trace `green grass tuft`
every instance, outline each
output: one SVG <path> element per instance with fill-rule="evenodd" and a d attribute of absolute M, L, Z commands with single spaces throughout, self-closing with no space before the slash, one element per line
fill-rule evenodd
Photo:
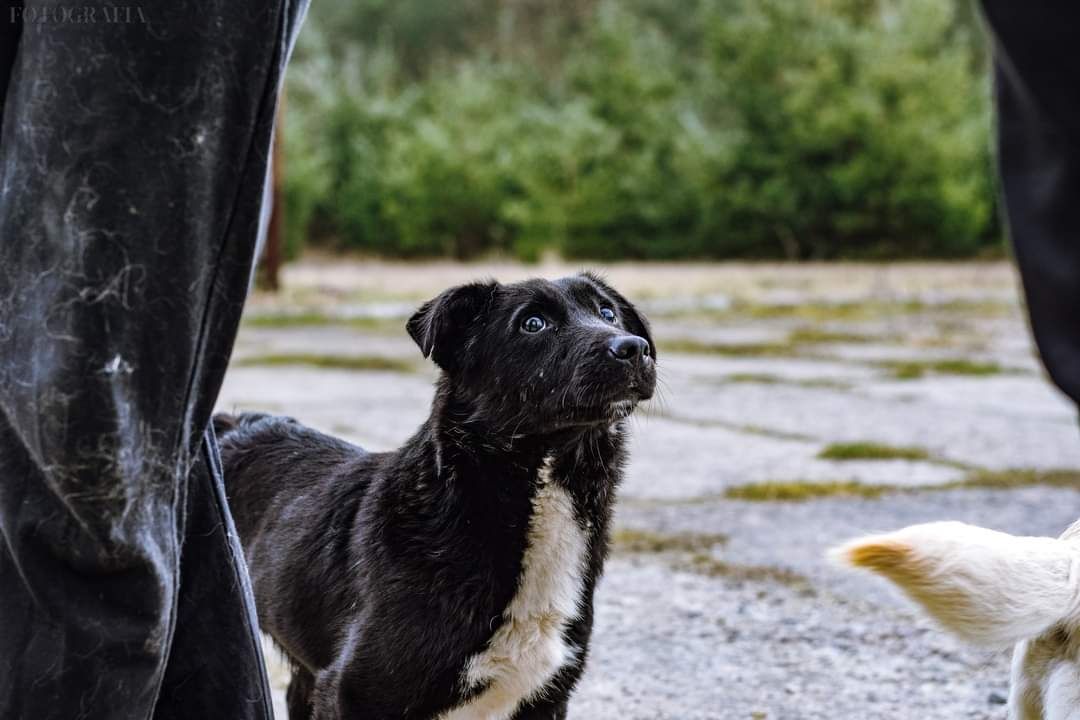
<path fill-rule="evenodd" d="M 740 357 L 780 356 L 788 356 L 796 354 L 796 347 L 790 342 L 736 343 L 715 343 L 686 339 L 674 339 L 666 341 L 661 344 L 661 349 L 666 352 L 693 354 L 707 354 Z"/>
<path fill-rule="evenodd" d="M 674 564 L 675 568 L 710 577 L 720 577 L 737 581 L 758 583 L 771 582 L 801 588 L 808 594 L 813 594 L 809 580 L 804 576 L 787 568 L 762 565 L 755 565 L 727 562 L 707 553 L 695 553 Z"/>
<path fill-rule="evenodd" d="M 1015 313 L 1015 307 L 1009 304 L 990 300 L 958 300 L 940 304 L 928 303 L 917 300 L 900 300 L 894 301 L 870 299 L 865 301 L 837 303 L 811 302 L 788 305 L 762 305 L 751 303 L 737 303 L 730 312 L 756 318 L 789 318 L 818 323 L 833 321 L 853 321 L 874 320 L 883 318 L 924 313 L 954 313 L 982 317 L 1000 317 Z"/>
<path fill-rule="evenodd" d="M 312 326 L 321 326 L 335 324 L 336 320 L 330 316 L 320 312 L 310 311 L 295 313 L 262 313 L 245 315 L 243 319 L 243 325 L 254 327 L 277 328 Z"/>
<path fill-rule="evenodd" d="M 935 372 L 944 374 L 965 375 L 993 375 L 1002 373 L 1003 369 L 996 363 L 992 362 L 978 362 L 963 360 L 943 360 L 931 364 L 931 369 Z"/>
<path fill-rule="evenodd" d="M 718 427 L 736 432 L 755 435 L 777 439 L 788 440 L 813 441 L 814 437 L 808 435 L 777 430 L 761 426 L 735 423 L 718 419 L 698 418 L 683 416 L 667 412 L 657 413 L 656 416 L 675 422 L 703 428 Z"/>
<path fill-rule="evenodd" d="M 621 528 L 612 533 L 612 548 L 615 553 L 631 555 L 665 555 L 672 568 L 713 577 L 722 577 L 738 581 L 755 582 L 772 582 L 809 589 L 809 582 L 799 574 L 784 568 L 733 563 L 719 559 L 712 554 L 712 549 L 728 543 L 728 536 L 721 534 L 695 533 L 688 532 L 660 533 L 641 529 Z"/>
<path fill-rule="evenodd" d="M 792 501 L 796 502 L 836 496 L 853 496 L 875 498 L 891 490 L 888 486 L 868 485 L 853 481 L 816 482 L 803 481 L 772 481 L 728 487 L 723 496 L 729 499 L 763 502 L 774 501 Z"/>
<path fill-rule="evenodd" d="M 418 369 L 416 363 L 404 359 L 381 356 L 363 355 L 351 356 L 314 354 L 310 353 L 283 353 L 253 356 L 239 359 L 236 364 L 240 366 L 307 366 L 320 368 L 365 371 L 414 372 Z"/>
<path fill-rule="evenodd" d="M 917 447 L 899 447 L 869 442 L 855 442 L 853 443 L 836 443 L 826 446 L 817 456 L 821 459 L 842 461 L 863 460 L 930 460 L 931 456 L 925 449 Z"/>
<path fill-rule="evenodd" d="M 1080 470 L 1050 470 L 1046 471 L 1028 470 L 1013 470 L 997 471 L 979 470 L 971 473 L 963 480 L 940 486 L 943 489 L 969 488 L 1006 489 L 1035 486 L 1047 486 L 1080 490 Z"/>
<path fill-rule="evenodd" d="M 826 378 L 789 378 L 766 373 L 733 373 L 724 376 L 719 380 L 724 383 L 738 383 L 772 385 L 784 385 L 798 387 L 839 390 L 850 390 L 852 385 L 844 381 Z"/>
<path fill-rule="evenodd" d="M 404 319 L 376 317 L 365 317 L 343 318 L 316 311 L 305 311 L 297 313 L 265 312 L 244 316 L 243 322 L 244 326 L 259 328 L 290 328 L 335 326 L 385 332 L 396 330 L 404 331 Z"/>
<path fill-rule="evenodd" d="M 728 536 L 721 534 L 695 533 L 658 533 L 646 530 L 622 528 L 614 531 L 611 538 L 612 548 L 615 552 L 634 554 L 656 554 L 670 552 L 699 552 L 706 551 L 717 545 L 722 545 L 728 542 Z"/>
<path fill-rule="evenodd" d="M 753 373 L 734 373 L 724 377 L 724 382 L 737 383 L 764 384 L 782 384 L 786 381 L 778 376 L 769 374 Z"/>
<path fill-rule="evenodd" d="M 723 495 L 727 499 L 762 502 L 775 501 L 787 501 L 796 502 L 833 497 L 848 497 L 877 498 L 887 494 L 937 492 L 962 489 L 1011 489 L 1036 486 L 1063 488 L 1080 491 L 1080 470 L 1052 470 L 1048 471 L 1022 470 L 990 471 L 979 470 L 972 472 L 962 480 L 935 485 L 912 486 L 880 485 L 868 485 L 853 481 L 820 482 L 806 481 L 780 481 L 749 484 L 729 487 Z"/>
<path fill-rule="evenodd" d="M 788 337 L 789 343 L 802 344 L 815 344 L 844 343 L 853 344 L 873 342 L 883 342 L 882 339 L 869 335 L 859 333 L 822 330 L 815 328 L 799 328 L 791 332 Z"/>
<path fill-rule="evenodd" d="M 1006 371 L 999 365 L 992 362 L 978 362 L 960 359 L 932 361 L 886 361 L 878 364 L 889 371 L 895 379 L 916 379 L 921 378 L 931 373 L 936 374 L 970 376 L 987 376 L 1000 374 Z"/>

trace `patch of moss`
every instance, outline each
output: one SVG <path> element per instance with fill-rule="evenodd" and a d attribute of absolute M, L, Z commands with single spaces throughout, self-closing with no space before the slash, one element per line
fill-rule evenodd
<path fill-rule="evenodd" d="M 856 442 L 852 443 L 836 443 L 828 445 L 818 454 L 818 458 L 822 459 L 842 461 L 863 460 L 930 460 L 931 456 L 925 449 L 917 447 L 900 447 L 868 442 Z"/>
<path fill-rule="evenodd" d="M 736 357 L 789 357 L 814 354 L 808 349 L 800 349 L 800 346 L 834 343 L 888 343 L 889 339 L 848 332 L 835 332 L 806 328 L 793 331 L 783 340 L 749 343 L 730 343 L 702 341 L 688 338 L 669 339 L 662 343 L 662 349 L 668 352 L 691 354 L 718 355 Z M 899 373 L 932 371 L 944 374 L 991 374 L 1002 371 L 995 363 L 979 363 L 963 360 L 940 360 L 936 361 L 886 361 L 878 364 Z"/>
<path fill-rule="evenodd" d="M 758 318 L 791 318 L 817 322 L 837 321 L 870 320 L 893 316 L 933 312 L 946 313 L 961 313 L 969 316 L 998 317 L 1015 312 L 1015 307 L 1007 303 L 992 301 L 975 301 L 959 300 L 942 303 L 928 303 L 917 300 L 890 301 L 886 300 L 866 300 L 859 302 L 830 303 L 814 302 L 786 305 L 760 305 L 749 303 L 738 303 L 731 309 L 736 313 Z"/>
<path fill-rule="evenodd" d="M 786 356 L 796 354 L 796 347 L 790 342 L 734 343 L 722 343 L 706 342 L 689 339 L 674 339 L 665 341 L 661 345 L 661 349 L 667 352 L 691 354 L 706 354 L 739 357 Z"/>
<path fill-rule="evenodd" d="M 728 499 L 762 502 L 773 501 L 792 501 L 796 502 L 828 497 L 843 496 L 851 496 L 875 498 L 891 490 L 890 486 L 876 485 L 867 485 L 854 481 L 813 482 L 809 481 L 771 481 L 733 486 L 725 490 L 724 497 Z"/>
<path fill-rule="evenodd" d="M 396 318 L 368 317 L 343 318 L 316 311 L 306 311 L 297 313 L 257 313 L 243 317 L 244 326 L 260 328 L 283 328 L 337 326 L 377 331 L 404 330 L 404 320 Z"/>
<path fill-rule="evenodd" d="M 836 390 L 852 390 L 853 384 L 845 381 L 823 378 L 809 378 L 805 379 L 792 380 L 792 383 L 800 387 L 813 388 L 820 388 Z"/>
<path fill-rule="evenodd" d="M 934 487 L 944 489 L 969 488 L 1004 489 L 1037 486 L 1057 487 L 1080 490 L 1080 470 L 1049 470 L 1045 471 L 1029 470 L 1012 470 L 998 471 L 978 470 L 971 473 L 964 479 L 956 482 Z"/>
<path fill-rule="evenodd" d="M 616 552 L 632 554 L 655 554 L 669 552 L 698 552 L 705 551 L 717 545 L 722 545 L 728 542 L 728 537 L 723 534 L 693 533 L 674 533 L 668 534 L 629 528 L 621 528 L 612 533 L 612 549 Z"/>
<path fill-rule="evenodd" d="M 323 313 L 312 311 L 307 311 L 296 313 L 259 313 L 244 316 L 243 321 L 244 326 L 275 328 L 306 326 L 320 326 L 334 324 L 337 320 Z"/>
<path fill-rule="evenodd" d="M 755 318 L 767 319 L 772 318 L 791 318 L 817 322 L 833 320 L 850 320 L 873 319 L 889 313 L 889 309 L 896 310 L 890 305 L 883 306 L 879 303 L 839 303 L 835 304 L 814 302 L 791 305 L 773 305 L 739 304 L 732 308 L 735 312 Z"/>
<path fill-rule="evenodd" d="M 724 382 L 737 383 L 764 384 L 781 384 L 785 381 L 778 376 L 769 374 L 753 373 L 734 373 L 724 377 Z"/>
<path fill-rule="evenodd" d="M 877 364 L 889 371 L 895 379 L 916 379 L 921 378 L 931 373 L 937 374 L 971 376 L 987 376 L 1000 374 L 1005 372 L 1001 366 L 992 362 L 978 362 L 961 359 L 949 359 L 932 361 L 885 361 Z"/>
<path fill-rule="evenodd" d="M 922 378 L 926 373 L 926 369 L 922 364 L 914 362 L 899 362 L 895 363 L 883 363 L 883 366 L 889 368 L 894 378 L 904 380 Z"/>
<path fill-rule="evenodd" d="M 728 320 L 740 317 L 763 319 L 790 319 L 816 323 L 851 321 L 868 321 L 897 316 L 930 313 L 943 317 L 958 315 L 987 318 L 1001 317 L 1016 313 L 1017 309 L 1013 304 L 992 300 L 958 300 L 941 303 L 931 303 L 918 300 L 903 300 L 870 299 L 866 300 L 833 303 L 817 300 L 794 304 L 762 304 L 745 300 L 737 301 L 728 308 L 693 307 L 654 311 L 651 316 L 676 319 L 683 318 L 714 320 Z"/>
<path fill-rule="evenodd" d="M 398 358 L 368 355 L 345 356 L 341 355 L 324 355 L 308 353 L 283 353 L 259 355 L 240 359 L 235 363 L 240 366 L 308 366 L 321 368 L 366 371 L 414 372 L 418 369 L 414 362 Z"/>
<path fill-rule="evenodd" d="M 1080 491 L 1080 470 L 1056 470 L 1042 471 L 1021 469 L 1002 471 L 975 470 L 962 480 L 934 485 L 908 486 L 882 485 L 868 485 L 853 481 L 820 482 L 806 481 L 783 481 L 756 483 L 729 487 L 723 495 L 727 499 L 762 502 L 775 501 L 790 501 L 795 502 L 832 497 L 848 497 L 877 498 L 887 494 L 937 492 L 961 489 L 1010 489 L 1037 486 L 1064 488 Z"/>
<path fill-rule="evenodd" d="M 948 302 L 936 304 L 924 304 L 925 309 L 983 317 L 999 317 L 1014 313 L 1018 310 L 1016 305 L 1006 302 L 995 300 L 954 300 Z"/>
<path fill-rule="evenodd" d="M 755 425 L 741 424 L 718 419 L 695 418 L 667 413 L 663 413 L 658 416 L 671 421 L 704 428 L 711 428 L 718 427 L 737 432 L 784 440 L 812 441 L 816 439 L 807 435 L 782 431 Z"/>
<path fill-rule="evenodd" d="M 931 364 L 931 369 L 935 372 L 943 374 L 966 375 L 993 375 L 1001 373 L 1005 371 L 996 363 L 992 362 L 977 362 L 959 359 L 957 360 L 946 360 L 935 362 Z"/>
<path fill-rule="evenodd" d="M 869 335 L 859 333 L 822 330 L 810 327 L 793 330 L 787 338 L 790 343 L 807 344 L 847 343 L 852 344 L 873 342 L 882 340 Z"/>
<path fill-rule="evenodd" d="M 809 588 L 809 583 L 806 578 L 793 571 L 783 568 L 733 563 L 719 559 L 712 554 L 711 549 L 728 543 L 728 536 L 721 534 L 697 533 L 659 533 L 642 529 L 620 528 L 612 534 L 612 550 L 617 553 L 635 555 L 664 555 L 669 557 L 672 568 L 714 577 L 723 577 L 739 581 L 780 583 L 785 585 Z"/>
<path fill-rule="evenodd" d="M 710 577 L 722 577 L 738 581 L 755 582 L 772 582 L 795 587 L 810 588 L 810 583 L 805 576 L 786 568 L 769 566 L 732 563 L 719 559 L 708 553 L 694 553 L 675 564 L 675 568 L 692 572 Z"/>
<path fill-rule="evenodd" d="M 732 423 L 729 428 L 737 432 L 780 440 L 809 441 L 814 440 L 811 436 L 799 433 L 789 432 L 778 430 L 757 425 L 747 424 L 742 425 Z"/>
<path fill-rule="evenodd" d="M 729 383 L 739 383 L 777 385 L 785 385 L 810 388 L 822 388 L 838 390 L 847 390 L 851 388 L 851 384 L 842 381 L 824 378 L 807 378 L 801 379 L 789 378 L 763 373 L 733 373 L 722 378 L 722 382 Z"/>

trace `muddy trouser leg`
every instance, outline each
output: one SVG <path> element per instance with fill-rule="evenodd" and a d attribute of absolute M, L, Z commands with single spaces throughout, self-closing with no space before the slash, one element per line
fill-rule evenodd
<path fill-rule="evenodd" d="M 28 0 L 0 16 L 0 388 L 0 719 L 21 720 L 123 718 L 250 719 L 271 717 L 250 589 L 224 498 L 215 443 L 206 428 L 225 371 L 251 275 L 277 91 L 306 0 L 200 0 L 116 8 L 93 4 L 62 8 Z"/>
<path fill-rule="evenodd" d="M 1008 221 L 1027 300 L 1034 335 L 1044 363 L 1053 381 L 1076 402 L 1080 404 L 1080 7 L 1068 0 L 1030 4 L 1011 0 L 983 0 L 983 7 L 994 37 L 999 166 Z"/>

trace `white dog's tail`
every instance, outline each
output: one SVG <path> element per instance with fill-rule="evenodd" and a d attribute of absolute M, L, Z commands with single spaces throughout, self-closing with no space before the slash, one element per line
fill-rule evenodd
<path fill-rule="evenodd" d="M 1038 537 L 1019 537 L 957 522 L 939 522 L 912 526 L 893 533 L 860 538 L 832 551 L 834 558 L 851 565 L 872 570 L 892 580 L 943 626 L 969 642 L 990 647 L 1004 647 L 1026 638 L 1037 636 L 1061 621 L 1080 617 L 1080 549 L 1069 540 Z"/>

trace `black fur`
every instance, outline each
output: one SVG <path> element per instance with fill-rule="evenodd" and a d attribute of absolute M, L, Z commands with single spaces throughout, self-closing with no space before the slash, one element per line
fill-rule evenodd
<path fill-rule="evenodd" d="M 430 417 L 399 451 L 374 454 L 284 418 L 263 415 L 217 416 L 228 494 L 252 576 L 261 626 L 284 650 L 295 667 L 288 693 L 290 718 L 431 719 L 482 691 L 465 689 L 461 680 L 467 659 L 486 647 L 517 587 L 540 466 L 548 458 L 554 480 L 573 498 L 575 518 L 589 541 L 582 614 L 567 630 L 567 638 L 582 650 L 549 684 L 539 698 L 518 708 L 515 718 L 562 718 L 585 661 L 592 622 L 592 593 L 605 558 L 614 491 L 624 462 L 623 421 L 637 401 L 652 396 L 655 380 L 655 350 L 646 321 L 627 300 L 594 276 L 586 274 L 553 282 L 533 280 L 516 284 L 476 283 L 450 289 L 424 305 L 406 326 L 423 353 L 442 367 Z M 642 351 L 620 360 L 610 348 L 620 338 Z M 523 331 L 522 320 L 535 315 L 549 325 L 535 335 Z M 613 325 L 600 318 L 600 307 L 609 307 L 618 315 Z"/>

